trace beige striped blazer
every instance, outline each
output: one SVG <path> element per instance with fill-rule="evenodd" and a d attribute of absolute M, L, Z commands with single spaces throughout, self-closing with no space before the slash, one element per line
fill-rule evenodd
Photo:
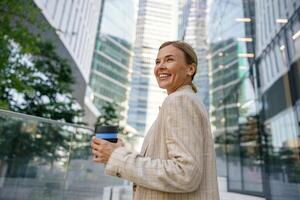
<path fill-rule="evenodd" d="M 205 108 L 192 89 L 190 85 L 186 85 L 181 87 L 167 97 L 163 103 L 156 120 L 146 135 L 142 148 L 141 153 L 134 153 L 128 150 L 124 147 L 117 148 L 112 154 L 105 168 L 105 173 L 109 175 L 121 177 L 134 183 L 133 192 L 133 200 L 219 200 L 215 161 L 215 155 L 212 135 L 210 129 L 210 123 Z"/>

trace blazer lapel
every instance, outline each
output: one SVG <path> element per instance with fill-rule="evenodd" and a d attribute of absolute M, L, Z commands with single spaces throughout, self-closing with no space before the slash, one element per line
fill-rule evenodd
<path fill-rule="evenodd" d="M 145 137 L 141 150 L 140 154 L 143 156 L 145 156 L 148 146 L 149 146 L 150 140 L 149 138 L 151 138 L 150 136 L 152 135 L 155 129 L 154 127 L 155 127 L 160 114 L 160 112 L 161 106 L 159 106 L 159 112 L 158 116 L 152 125 Z"/>
<path fill-rule="evenodd" d="M 143 143 L 140 154 L 143 156 L 145 156 L 145 154 L 149 144 L 149 139 L 152 132 L 149 131 L 146 136 Z M 152 129 L 151 127 L 150 131 Z"/>
<path fill-rule="evenodd" d="M 149 140 L 147 140 L 147 142 L 145 137 L 144 143 L 141 150 L 140 154 L 143 156 L 145 156 L 146 152 L 147 149 L 149 144 Z"/>
<path fill-rule="evenodd" d="M 146 136 L 145 137 L 141 150 L 140 154 L 143 156 L 145 156 L 147 149 L 149 145 L 151 136 L 153 133 L 155 129 L 154 127 L 156 126 L 156 121 L 155 121 L 149 130 Z"/>

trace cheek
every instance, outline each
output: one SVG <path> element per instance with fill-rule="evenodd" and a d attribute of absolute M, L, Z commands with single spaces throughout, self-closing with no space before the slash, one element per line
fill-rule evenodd
<path fill-rule="evenodd" d="M 171 70 L 169 71 L 173 71 L 171 73 L 173 74 L 174 78 L 180 78 L 185 77 L 186 71 L 186 70 L 181 67 L 177 66 L 172 67 L 174 68 L 170 68 Z"/>
<path fill-rule="evenodd" d="M 157 71 L 157 66 L 155 66 L 153 70 L 153 73 L 156 77 Z"/>

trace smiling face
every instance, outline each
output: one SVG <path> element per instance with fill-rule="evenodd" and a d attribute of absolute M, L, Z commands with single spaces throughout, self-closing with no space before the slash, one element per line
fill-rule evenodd
<path fill-rule="evenodd" d="M 168 45 L 159 50 L 156 61 L 156 65 L 154 69 L 154 73 L 160 88 L 166 89 L 168 94 L 175 92 L 178 88 L 184 85 L 191 84 L 192 80 L 192 76 L 195 72 L 195 68 L 194 64 L 189 65 L 186 62 L 185 56 L 183 51 L 171 45 Z"/>

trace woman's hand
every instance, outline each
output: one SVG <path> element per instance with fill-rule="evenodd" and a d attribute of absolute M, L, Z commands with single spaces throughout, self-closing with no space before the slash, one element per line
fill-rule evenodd
<path fill-rule="evenodd" d="M 117 143 L 112 143 L 102 139 L 99 139 L 94 136 L 92 139 L 92 145 L 93 161 L 106 164 L 108 161 L 112 153 L 115 149 L 119 147 L 124 146 L 124 143 L 119 138 Z"/>

